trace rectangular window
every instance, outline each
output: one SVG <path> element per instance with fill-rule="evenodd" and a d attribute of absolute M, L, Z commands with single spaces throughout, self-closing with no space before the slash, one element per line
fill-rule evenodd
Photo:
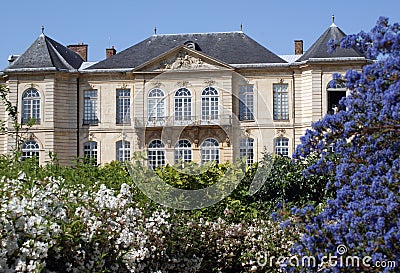
<path fill-rule="evenodd" d="M 285 138 L 276 138 L 275 141 L 275 154 L 285 156 L 289 156 L 289 139 Z"/>
<path fill-rule="evenodd" d="M 273 84 L 273 110 L 274 120 L 288 120 L 289 118 L 289 113 L 288 88 L 288 84 L 285 84 L 282 83 L 278 84 Z"/>
<path fill-rule="evenodd" d="M 119 124 L 130 124 L 130 89 L 117 89 L 116 108 L 117 113 L 116 114 L 116 123 Z"/>
<path fill-rule="evenodd" d="M 240 139 L 240 158 L 242 158 L 246 157 L 246 162 L 248 166 L 252 165 L 254 162 L 254 139 L 250 138 Z"/>
<path fill-rule="evenodd" d="M 239 95 L 240 102 L 239 103 L 239 120 L 243 121 L 250 120 L 254 120 L 254 114 L 253 116 L 254 110 L 254 98 L 253 85 L 242 85 L 244 86 L 240 86 Z"/>
<path fill-rule="evenodd" d="M 86 125 L 97 125 L 98 123 L 97 110 L 97 90 L 86 90 L 88 91 L 84 91 L 84 111 L 83 124 Z"/>

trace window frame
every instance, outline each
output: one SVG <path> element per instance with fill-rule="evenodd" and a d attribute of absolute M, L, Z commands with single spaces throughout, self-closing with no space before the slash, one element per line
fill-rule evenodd
<path fill-rule="evenodd" d="M 41 97 L 40 93 L 37 89 L 32 87 L 25 90 L 22 94 L 22 112 L 21 123 L 23 124 L 27 124 L 32 120 L 34 120 L 34 124 L 38 125 L 39 124 L 41 123 Z"/>
<path fill-rule="evenodd" d="M 289 84 L 287 83 L 274 83 L 273 86 L 273 119 L 276 121 L 288 121 L 290 117 L 289 110 Z M 281 88 L 285 86 L 286 87 L 285 89 Z"/>
<path fill-rule="evenodd" d="M 289 138 L 285 137 L 276 137 L 274 141 L 274 151 L 276 155 L 286 156 L 289 157 Z M 284 145 L 285 144 L 287 145 Z"/>
<path fill-rule="evenodd" d="M 192 143 L 187 139 L 181 139 L 177 141 L 174 147 L 174 160 L 175 164 L 180 163 L 189 162 L 193 160 L 193 158 Z"/>
<path fill-rule="evenodd" d="M 147 152 L 148 166 L 153 169 L 157 168 L 158 167 L 162 167 L 166 165 L 166 153 L 165 144 L 159 139 L 153 139 L 147 146 Z"/>
<path fill-rule="evenodd" d="M 130 142 L 125 140 L 120 140 L 116 142 L 116 159 L 119 163 L 120 162 L 130 161 L 131 157 L 130 144 Z"/>
<path fill-rule="evenodd" d="M 239 120 L 242 121 L 254 121 L 254 86 L 253 84 L 250 84 L 246 85 L 240 85 L 239 88 Z"/>
<path fill-rule="evenodd" d="M 98 117 L 98 90 L 96 89 L 92 89 L 90 90 L 85 90 L 84 93 L 84 103 L 83 108 L 84 106 L 83 113 L 83 125 L 98 125 L 99 120 Z"/>
<path fill-rule="evenodd" d="M 217 165 L 220 161 L 220 145 L 218 141 L 214 138 L 207 138 L 201 143 L 200 147 L 201 163 L 202 165 L 206 163 L 206 162 L 213 161 L 217 163 Z M 213 142 L 214 146 L 211 145 Z"/>
<path fill-rule="evenodd" d="M 205 121 L 214 120 L 219 120 L 219 93 L 217 89 L 213 87 L 209 86 L 209 87 L 204 88 L 201 95 L 201 120 Z"/>
<path fill-rule="evenodd" d="M 85 160 L 93 160 L 97 165 L 98 161 L 98 143 L 95 141 L 88 141 L 83 144 L 83 155 Z"/>
<path fill-rule="evenodd" d="M 37 157 L 38 161 L 40 158 L 40 146 L 38 142 L 34 140 L 25 140 L 21 146 L 21 160 L 24 160 L 30 158 Z"/>
<path fill-rule="evenodd" d="M 116 89 L 116 124 L 119 125 L 124 124 L 128 124 L 128 126 L 131 122 L 131 118 L 130 116 L 131 110 L 131 90 L 128 88 L 118 88 L 120 89 Z"/>
<path fill-rule="evenodd" d="M 174 119 L 176 122 L 180 122 L 191 121 L 192 119 L 192 93 L 189 89 L 185 88 L 180 88 L 175 92 L 174 101 Z M 181 94 L 185 92 L 187 94 Z"/>
<path fill-rule="evenodd" d="M 249 167 L 250 166 L 254 163 L 254 139 L 249 137 L 248 138 L 244 138 L 240 139 L 239 153 L 239 157 L 241 158 L 246 157 L 246 163 Z"/>
<path fill-rule="evenodd" d="M 164 122 L 166 117 L 166 106 L 165 93 L 162 89 L 156 88 L 154 88 L 149 91 L 147 98 L 147 113 L 148 121 L 151 122 Z M 155 108 L 155 113 L 154 111 Z"/>

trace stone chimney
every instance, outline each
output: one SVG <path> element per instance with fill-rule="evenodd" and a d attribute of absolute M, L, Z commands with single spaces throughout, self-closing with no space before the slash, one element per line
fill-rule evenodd
<path fill-rule="evenodd" d="M 80 55 L 85 62 L 87 61 L 88 53 L 88 45 L 82 43 L 74 45 L 69 45 L 66 47 Z"/>
<path fill-rule="evenodd" d="M 295 55 L 302 55 L 303 53 L 303 40 L 296 40 L 294 41 L 295 47 Z"/>
<path fill-rule="evenodd" d="M 107 48 L 106 51 L 106 57 L 107 59 L 113 56 L 118 52 L 116 50 L 113 45 L 111 48 Z"/>

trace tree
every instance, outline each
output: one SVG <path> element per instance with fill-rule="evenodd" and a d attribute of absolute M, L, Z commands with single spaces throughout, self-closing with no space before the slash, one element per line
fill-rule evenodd
<path fill-rule="evenodd" d="M 307 131 L 293 155 L 297 159 L 304 159 L 311 155 L 319 157 L 318 161 L 306 170 L 308 174 L 335 174 L 334 184 L 330 185 L 336 192 L 335 197 L 329 200 L 323 212 L 312 216 L 309 209 L 297 210 L 297 214 L 309 215 L 305 228 L 306 233 L 296 250 L 303 255 L 312 255 L 320 259 L 324 253 L 343 257 L 356 256 L 360 257 L 360 265 L 350 268 L 345 259 L 336 266 L 324 265 L 324 272 L 388 272 L 393 272 L 393 268 L 374 267 L 377 261 L 397 261 L 397 269 L 400 268 L 400 192 L 400 50 L 400 25 L 396 23 L 390 24 L 388 18 L 380 17 L 375 26 L 368 33 L 364 32 L 344 37 L 341 41 L 330 41 L 329 46 L 333 49 L 338 46 L 345 48 L 355 47 L 364 53 L 366 57 L 374 61 L 363 67 L 362 71 L 349 70 L 344 77 L 334 74 L 334 80 L 345 82 L 351 94 L 340 101 L 341 111 L 332 115 L 327 115 L 320 121 L 313 124 L 312 129 Z M 362 262 L 361 258 L 371 256 Z"/>

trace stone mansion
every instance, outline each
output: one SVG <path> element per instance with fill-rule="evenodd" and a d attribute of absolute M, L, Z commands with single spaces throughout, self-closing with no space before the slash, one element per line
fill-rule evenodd
<path fill-rule="evenodd" d="M 56 153 L 61 164 L 69 164 L 77 157 L 89 157 L 102 164 L 115 160 L 122 161 L 131 159 L 134 151 L 146 151 L 149 165 L 153 167 L 185 161 L 203 163 L 207 161 L 223 162 L 246 156 L 247 162 L 251 163 L 260 159 L 264 150 L 273 153 L 291 156 L 305 130 L 324 115 L 335 110 L 339 100 L 346 95 L 346 87 L 338 85 L 333 89 L 329 84 L 334 72 L 343 73 L 349 69 L 360 69 L 369 61 L 355 49 L 339 49 L 332 53 L 327 53 L 327 44 L 330 39 L 340 40 L 345 34 L 333 22 L 307 51 L 303 52 L 303 42 L 296 39 L 294 54 L 278 56 L 241 31 L 233 32 L 179 34 L 156 34 L 118 53 L 114 47 L 106 49 L 106 58 L 98 62 L 87 62 L 88 45 L 82 44 L 64 46 L 42 33 L 25 52 L 18 56 L 9 56 L 9 66 L 2 70 L 2 80 L 9 88 L 9 100 L 18 108 L 18 120 L 23 124 L 34 124 L 22 136 L 20 147 L 23 157 L 37 156 L 41 164 L 50 161 L 49 152 Z M 0 155 L 16 149 L 17 142 L 12 123 L 8 121 L 8 134 L 0 135 Z M 3 104 L 0 109 L 1 120 L 8 119 Z"/>

